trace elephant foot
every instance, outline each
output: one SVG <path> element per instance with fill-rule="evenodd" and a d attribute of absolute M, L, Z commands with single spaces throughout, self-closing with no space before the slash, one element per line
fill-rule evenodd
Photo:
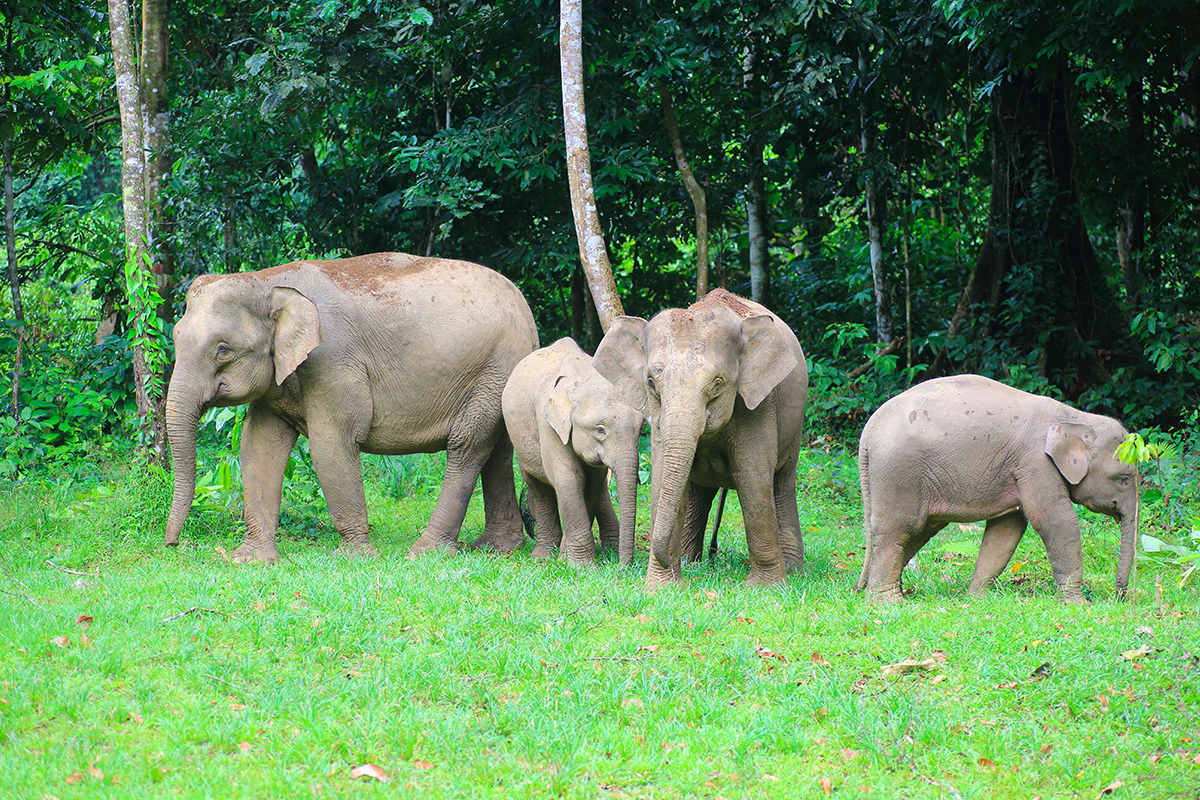
<path fill-rule="evenodd" d="M 279 555 L 275 545 L 262 545 L 244 541 L 230 556 L 231 561 L 236 564 L 256 563 L 273 564 L 279 562 Z"/>
<path fill-rule="evenodd" d="M 798 574 L 803 570 L 805 562 L 803 556 L 785 561 L 785 572 L 788 574 Z"/>
<path fill-rule="evenodd" d="M 897 587 L 896 589 L 888 591 L 867 591 L 867 597 L 869 605 L 894 605 L 902 602 L 903 598 L 901 590 Z"/>
<path fill-rule="evenodd" d="M 474 550 L 486 549 L 505 554 L 513 552 L 525 543 L 525 534 L 521 526 L 501 531 L 485 529 L 481 535 L 471 543 L 470 548 Z"/>
<path fill-rule="evenodd" d="M 343 541 L 335 552 L 339 555 L 353 559 L 366 559 L 378 557 L 378 553 L 370 542 L 365 541 Z"/>
<path fill-rule="evenodd" d="M 448 542 L 431 536 L 426 532 L 412 545 L 408 553 L 407 558 L 412 559 L 431 551 L 440 552 L 447 555 L 456 555 L 459 551 L 458 541 Z"/>
<path fill-rule="evenodd" d="M 1088 606 L 1092 604 L 1089 601 L 1080 594 L 1071 594 L 1069 595 L 1062 595 L 1061 598 L 1062 602 L 1067 605 L 1073 605 Z"/>
<path fill-rule="evenodd" d="M 758 586 L 772 586 L 786 583 L 786 573 L 782 570 L 758 570 L 752 568 L 744 584 L 749 587 Z"/>
<path fill-rule="evenodd" d="M 545 545 L 538 544 L 531 553 L 531 556 L 536 559 L 549 559 L 553 557 L 553 553 L 551 549 Z"/>
<path fill-rule="evenodd" d="M 595 559 L 566 557 L 564 560 L 569 566 L 581 570 L 593 570 L 598 569 L 598 565 Z"/>

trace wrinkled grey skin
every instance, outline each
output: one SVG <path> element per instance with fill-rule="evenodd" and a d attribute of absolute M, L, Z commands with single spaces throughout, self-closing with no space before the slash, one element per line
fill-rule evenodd
<path fill-rule="evenodd" d="M 485 267 L 465 262 L 386 253 L 332 261 L 299 261 L 257 272 L 196 278 L 188 293 L 186 312 L 175 327 L 176 362 L 167 397 L 167 423 L 175 470 L 174 497 L 166 528 L 166 544 L 175 545 L 193 500 L 196 469 L 196 434 L 199 417 L 207 408 L 247 404 L 240 443 L 247 533 L 233 560 L 274 562 L 283 473 L 298 435 L 308 436 L 312 461 L 345 555 L 372 555 L 359 452 L 385 454 L 448 451 L 442 490 L 428 525 L 409 555 L 440 548 L 453 552 L 474 484 L 482 473 L 486 528 L 474 544 L 508 552 L 524 543 L 511 466 L 512 448 L 502 423 L 501 393 L 514 364 L 538 346 L 533 317 L 522 295 L 508 279 Z"/>
<path fill-rule="evenodd" d="M 1115 518 L 1121 525 L 1120 559 L 1116 581 L 1117 594 L 1124 595 L 1134 556 L 1137 510 L 1136 469 L 1115 459 L 1114 453 L 1128 432 L 1114 419 L 1077 410 L 1056 400 L 1024 392 L 977 375 L 958 375 L 924 382 L 887 401 L 868 420 L 860 439 L 859 463 L 866 532 L 864 567 L 856 589 L 867 588 L 872 598 L 887 602 L 901 599 L 901 569 L 930 538 L 950 522 L 987 521 L 969 593 L 982 595 L 1007 565 L 1028 524 L 1039 532 L 1063 602 L 1083 604 L 1081 535 L 1074 503 Z"/>
<path fill-rule="evenodd" d="M 787 570 L 802 567 L 803 551 L 796 497 L 796 467 L 808 384 L 806 362 L 796 337 L 785 323 L 762 306 L 718 289 L 687 309 L 665 309 L 648 322 L 636 317 L 618 317 L 597 348 L 594 367 L 620 389 L 630 404 L 644 410 L 651 423 L 652 502 L 648 588 L 681 579 L 681 557 L 699 558 L 699 537 L 694 537 L 684 554 L 684 515 L 692 485 L 699 486 L 703 508 L 687 513 L 701 531 L 717 487 L 736 488 L 743 511 L 750 559 L 749 585 L 785 582 Z"/>
<path fill-rule="evenodd" d="M 594 565 L 596 554 L 591 521 L 597 520 L 602 545 L 618 548 L 620 563 L 628 564 L 633 556 L 638 472 L 638 439 L 643 421 L 641 413 L 629 406 L 614 386 L 595 371 L 591 358 L 571 338 L 564 338 L 523 358 L 514 369 L 502 396 L 504 418 L 528 490 L 531 510 L 537 525 L 537 544 L 532 556 L 546 559 L 561 542 L 560 556 L 570 563 L 583 566 Z M 611 469 L 616 481 L 620 511 L 619 521 L 607 488 L 607 471 Z"/>

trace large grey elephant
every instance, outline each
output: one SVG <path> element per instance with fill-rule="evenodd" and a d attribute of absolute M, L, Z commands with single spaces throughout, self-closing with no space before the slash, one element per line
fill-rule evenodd
<path fill-rule="evenodd" d="M 736 489 L 742 506 L 750 558 L 749 585 L 784 582 L 787 571 L 803 564 L 803 543 L 798 521 L 796 469 L 808 383 L 806 360 L 795 335 L 785 323 L 762 306 L 718 288 L 687 309 L 665 309 L 648 322 L 637 317 L 618 317 L 599 345 L 594 360 L 595 368 L 620 389 L 630 404 L 645 411 L 651 422 L 652 502 L 648 587 L 681 579 L 681 556 L 699 558 L 699 536 L 692 537 L 687 554 L 683 552 L 684 511 L 689 495 L 698 495 L 704 507 L 687 512 L 701 530 L 717 486 Z"/>
<path fill-rule="evenodd" d="M 523 358 L 515 367 L 501 397 L 504 417 L 528 491 L 531 508 L 537 527 L 537 545 L 532 555 L 543 558 L 562 543 L 560 555 L 575 565 L 595 564 L 595 544 L 592 534 L 592 520 L 597 520 L 602 545 L 617 547 L 621 564 L 628 564 L 633 556 L 638 472 L 638 440 L 643 420 L 641 413 L 628 405 L 615 387 L 594 369 L 591 358 L 571 338 L 564 338 Z M 620 513 L 618 521 L 607 486 L 607 472 L 611 469 L 616 481 Z"/>
<path fill-rule="evenodd" d="M 860 438 L 859 464 L 866 534 L 866 552 L 862 574 L 855 588 L 886 602 L 901 598 L 901 569 L 930 538 L 950 522 L 987 521 L 970 589 L 972 595 L 982 594 L 1007 565 L 1029 523 L 1040 534 L 1063 602 L 1083 603 L 1081 535 L 1074 502 L 1121 522 L 1120 556 L 1116 582 L 1117 593 L 1124 594 L 1134 557 L 1137 508 L 1136 469 L 1113 456 L 1128 432 L 1114 419 L 1080 411 L 1050 398 L 1028 393 L 974 374 L 928 380 L 888 400 L 869 419 Z"/>
<path fill-rule="evenodd" d="M 175 545 L 195 494 L 197 419 L 206 408 L 247 404 L 240 444 L 246 536 L 233 555 L 234 561 L 274 561 L 283 474 L 298 434 L 308 437 L 312 461 L 344 553 L 371 555 L 359 452 L 383 454 L 447 451 L 446 471 L 438 501 L 426 529 L 410 550 L 410 556 L 441 547 L 453 553 L 474 485 L 482 473 L 486 527 L 474 544 L 509 552 L 524 542 L 512 471 L 512 447 L 502 424 L 501 393 L 514 364 L 539 345 L 533 317 L 517 286 L 497 272 L 468 262 L 385 253 L 331 261 L 297 261 L 257 272 L 200 276 L 188 290 L 186 312 L 175 327 L 176 362 L 167 397 L 167 425 L 175 468 L 174 496 L 166 528 L 166 544 Z"/>

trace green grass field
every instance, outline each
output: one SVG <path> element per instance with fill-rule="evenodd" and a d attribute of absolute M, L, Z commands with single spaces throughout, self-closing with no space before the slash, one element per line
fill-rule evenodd
<path fill-rule="evenodd" d="M 642 502 L 637 563 L 621 569 L 610 554 L 595 571 L 530 560 L 528 547 L 510 556 L 404 557 L 433 505 L 432 491 L 394 501 L 373 480 L 367 491 L 378 560 L 351 563 L 333 555 L 337 538 L 323 512 L 287 511 L 277 566 L 234 566 L 226 556 L 240 541 L 235 507 L 193 511 L 177 551 L 161 546 L 170 478 L 140 466 L 29 480 L 0 495 L 0 744 L 0 797 L 358 797 L 810 797 L 933 798 L 1194 797 L 1200 795 L 1200 643 L 1195 585 L 1177 588 L 1177 573 L 1163 573 L 1163 605 L 1155 608 L 1153 571 L 1141 569 L 1137 605 L 1113 602 L 1116 524 L 1085 514 L 1085 575 L 1092 606 L 1059 605 L 1040 542 L 1029 534 L 1003 584 L 979 601 L 965 596 L 981 526 L 952 526 L 932 541 L 905 575 L 914 592 L 898 607 L 870 607 L 851 589 L 861 566 L 861 513 L 855 486 L 821 466 L 800 472 L 808 566 L 779 590 L 745 589 L 745 542 L 736 501 L 727 510 L 719 562 L 686 567 L 686 585 L 647 595 L 643 588 L 647 502 Z M 469 542 L 483 527 L 478 493 L 462 535 Z"/>

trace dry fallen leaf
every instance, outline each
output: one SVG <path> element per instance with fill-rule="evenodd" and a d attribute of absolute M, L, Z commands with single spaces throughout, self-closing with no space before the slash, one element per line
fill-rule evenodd
<path fill-rule="evenodd" d="M 433 763 L 417 759 L 411 762 L 413 766 L 419 769 L 423 770 L 427 770 L 431 769 L 435 766 Z"/>
<path fill-rule="evenodd" d="M 1010 681 L 1012 682 L 1007 682 L 996 685 L 996 688 L 1007 689 L 1013 689 L 1018 688 L 1020 684 L 1014 681 Z"/>
<path fill-rule="evenodd" d="M 65 782 L 69 785 L 77 784 L 83 780 L 83 775 L 79 772 L 74 772 L 69 775 L 65 778 Z"/>
<path fill-rule="evenodd" d="M 641 622 L 652 622 L 653 620 L 652 618 L 644 614 L 639 614 L 635 616 L 634 615 L 633 620 Z"/>
<path fill-rule="evenodd" d="M 644 651 L 654 653 L 658 650 L 659 646 L 658 644 L 649 644 L 649 645 L 638 646 L 638 652 Z"/>
<path fill-rule="evenodd" d="M 252 749 L 252 745 L 247 742 L 241 742 L 236 746 L 244 753 L 248 753 Z"/>
<path fill-rule="evenodd" d="M 931 685 L 936 685 L 948 679 L 945 674 L 940 674 L 932 678 Z"/>
<path fill-rule="evenodd" d="M 816 664 L 820 666 L 831 666 L 829 662 L 818 652 L 813 652 L 811 659 L 812 663 Z"/>
<path fill-rule="evenodd" d="M 979 757 L 976 762 L 978 766 L 984 769 L 995 769 L 997 765 L 991 760 L 985 757 Z"/>
<path fill-rule="evenodd" d="M 1046 744 L 1040 748 L 1039 752 L 1044 755 L 1047 755 L 1052 752 L 1053 748 L 1053 744 Z"/>
<path fill-rule="evenodd" d="M 93 617 L 89 615 L 79 615 L 77 618 L 77 624 L 82 625 L 85 629 L 94 621 Z"/>
<path fill-rule="evenodd" d="M 143 722 L 143 717 L 137 711 L 132 711 L 129 715 L 130 722 L 131 721 L 139 724 Z"/>
<path fill-rule="evenodd" d="M 63 636 L 50 638 L 50 642 L 61 648 L 67 647 L 70 643 L 69 637 Z"/>
<path fill-rule="evenodd" d="M 758 646 L 755 651 L 759 657 L 765 659 L 774 658 L 786 663 L 786 658 L 776 653 L 770 649 L 764 646 Z"/>
<path fill-rule="evenodd" d="M 820 781 L 820 785 L 823 792 L 827 796 L 831 795 L 832 791 L 832 784 L 831 779 L 827 778 L 821 778 Z"/>
<path fill-rule="evenodd" d="M 1114 792 L 1119 788 L 1124 785 L 1124 782 L 1120 780 L 1115 780 L 1103 789 L 1096 797 L 1099 798 Z"/>
<path fill-rule="evenodd" d="M 765 774 L 762 776 L 762 780 L 767 781 L 774 782 L 778 782 L 779 778 L 772 774 Z"/>
<path fill-rule="evenodd" d="M 621 707 L 626 708 L 633 707 L 644 708 L 644 703 L 639 699 L 634 697 L 630 697 L 621 702 Z"/>
<path fill-rule="evenodd" d="M 377 765 L 372 763 L 368 763 L 353 768 L 350 773 L 351 778 L 360 778 L 365 777 L 374 779 L 383 782 L 389 781 L 390 777 L 387 772 Z"/>
<path fill-rule="evenodd" d="M 737 615 L 737 621 L 744 624 L 753 624 L 754 622 L 753 618 L 748 618 L 741 615 Z"/>
<path fill-rule="evenodd" d="M 918 670 L 927 670 L 936 668 L 938 662 L 933 657 L 919 661 L 915 660 L 906 660 L 892 664 L 882 666 L 882 673 L 885 677 L 890 676 L 899 675 Z"/>

